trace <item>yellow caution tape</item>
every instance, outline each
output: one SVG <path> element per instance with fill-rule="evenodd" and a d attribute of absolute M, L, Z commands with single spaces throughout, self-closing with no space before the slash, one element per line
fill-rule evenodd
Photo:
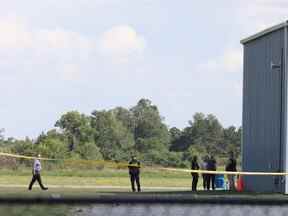
<path fill-rule="evenodd" d="M 47 161 L 63 161 L 67 163 L 75 163 L 80 164 L 78 163 L 85 164 L 89 164 L 93 163 L 99 165 L 103 164 L 103 165 L 107 166 L 111 166 L 115 167 L 116 166 L 119 168 L 136 167 L 141 168 L 141 166 L 133 164 L 131 164 L 120 162 L 110 161 L 98 160 L 94 160 L 68 159 L 55 159 L 40 157 L 36 157 L 21 155 L 14 154 L 8 153 L 0 152 L 0 156 L 4 156 L 9 157 L 26 159 L 31 160 L 37 159 Z"/>
<path fill-rule="evenodd" d="M 12 154 L 8 153 L 0 152 L 0 155 L 4 156 L 17 158 L 30 159 L 34 159 L 47 160 L 51 160 L 49 161 L 54 160 L 59 160 L 57 159 L 53 159 L 38 157 L 27 156 L 21 155 Z"/>
<path fill-rule="evenodd" d="M 22 155 L 0 152 L 0 156 L 4 156 L 16 158 L 29 159 L 38 159 L 48 161 L 63 161 L 70 164 L 73 163 L 89 164 L 93 163 L 98 165 L 102 165 L 120 168 L 135 167 L 142 168 L 138 165 L 130 164 L 123 162 L 108 161 L 100 160 L 90 160 L 68 159 L 55 159 L 47 158 L 39 157 L 41 158 L 35 157 Z M 267 176 L 284 176 L 288 175 L 288 172 L 263 172 L 257 171 L 259 172 L 238 171 L 235 172 L 231 171 L 219 171 L 197 170 L 188 169 L 170 168 L 165 168 L 155 167 L 152 169 L 157 170 L 167 171 L 180 172 L 192 173 L 205 174 L 215 174 L 236 175 L 246 175 Z"/>
<path fill-rule="evenodd" d="M 238 171 L 235 172 L 231 171 L 217 171 L 199 170 L 182 169 L 170 168 L 157 168 L 161 170 L 180 172 L 196 173 L 201 174 L 217 174 L 234 175 L 249 175 L 266 176 L 284 176 L 288 175 L 288 172 L 282 172 L 284 173 L 278 172 L 256 172 Z"/>

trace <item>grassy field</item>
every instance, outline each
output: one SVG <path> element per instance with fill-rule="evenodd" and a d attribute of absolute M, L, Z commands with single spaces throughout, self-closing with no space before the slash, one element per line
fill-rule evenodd
<path fill-rule="evenodd" d="M 71 170 L 49 171 L 42 171 L 42 177 L 43 183 L 48 185 L 86 185 L 105 186 L 109 185 L 114 186 L 129 186 L 130 184 L 128 172 L 127 170 Z M 142 170 L 141 175 L 141 182 L 144 188 L 145 187 L 190 187 L 191 183 L 191 177 L 190 173 L 174 172 L 163 171 L 159 172 L 158 170 Z M 13 184 L 18 185 L 27 185 L 31 179 L 31 170 L 5 170 L 1 169 L 0 172 L 0 185 L 9 185 Z"/>
<path fill-rule="evenodd" d="M 47 170 L 43 169 L 42 176 L 43 183 L 49 187 L 49 185 L 55 185 L 60 187 L 69 185 L 78 186 L 102 186 L 125 187 L 129 190 L 130 184 L 129 175 L 127 169 L 103 169 L 99 170 L 95 169 L 71 169 Z M 182 172 L 168 171 L 162 170 L 155 168 L 146 168 L 141 170 L 141 184 L 143 188 L 148 187 L 169 187 L 173 188 L 177 187 L 182 188 L 191 188 L 191 174 L 186 172 Z M 24 168 L 22 169 L 13 170 L 9 169 L 0 169 L 0 186 L 10 185 L 28 185 L 31 179 L 31 169 Z M 198 183 L 198 187 L 202 189 L 202 177 L 200 176 Z M 223 170 L 225 168 L 220 166 L 219 170 Z"/>
<path fill-rule="evenodd" d="M 126 191 L 130 189 L 130 181 L 128 171 L 127 169 L 104 169 L 100 170 L 94 169 L 72 169 L 46 170 L 44 169 L 41 175 L 44 185 L 62 187 L 76 186 L 97 187 L 111 186 L 111 189 L 118 187 L 126 187 Z M 191 188 L 191 174 L 186 172 L 182 172 L 168 171 L 150 168 L 141 169 L 141 185 L 143 189 L 156 187 L 175 188 Z M 0 169 L 0 187 L 10 186 L 11 188 L 13 185 L 27 187 L 31 179 L 31 169 L 24 168 L 15 170 L 7 169 Z M 198 188 L 202 188 L 202 177 L 200 176 L 198 183 Z M 219 170 L 223 170 L 225 168 L 221 166 Z"/>
<path fill-rule="evenodd" d="M 141 169 L 141 183 L 144 188 L 143 193 L 130 193 L 130 183 L 127 169 L 105 169 L 101 170 L 93 169 L 77 169 L 43 170 L 42 175 L 43 183 L 49 187 L 48 191 L 41 191 L 37 183 L 31 192 L 27 190 L 28 185 L 31 179 L 31 169 L 25 168 L 15 170 L 7 169 L 0 169 L 0 198 L 4 199 L 11 198 L 36 198 L 53 199 L 75 197 L 81 199 L 81 197 L 87 197 L 120 196 L 128 196 L 132 195 L 141 196 L 150 196 L 153 198 L 157 196 L 172 197 L 180 199 L 189 198 L 199 199 L 199 197 L 215 198 L 219 199 L 223 196 L 227 198 L 231 195 L 236 197 L 243 196 L 251 197 L 251 194 L 247 195 L 243 194 L 230 194 L 226 192 L 217 191 L 209 192 L 201 191 L 196 194 L 190 191 L 191 183 L 191 173 L 165 171 L 157 169 Z M 0 212 L 5 212 L 5 215 L 9 215 L 14 216 L 19 215 L 23 216 L 38 215 L 46 216 L 51 215 L 80 215 L 84 207 L 59 204 L 60 205 L 22 205 L 7 205 L 0 202 Z M 200 176 L 198 186 L 202 189 L 202 179 Z M 163 189 L 155 189 L 155 187 L 163 187 Z M 267 196 L 271 199 L 271 194 Z M 275 195 L 275 199 L 280 195 Z M 105 188 L 100 186 L 109 186 Z M 223 170 L 222 166 L 219 170 Z M 253 193 L 252 197 L 256 197 Z"/>
<path fill-rule="evenodd" d="M 66 185 L 83 186 L 129 186 L 130 182 L 128 177 L 80 177 L 58 176 L 46 176 L 42 176 L 42 180 L 45 185 L 53 185 L 64 186 Z M 190 187 L 191 183 L 191 178 L 154 178 L 142 176 L 141 179 L 141 185 L 144 187 Z M 28 185 L 31 179 L 31 176 L 20 176 L 0 175 L 0 185 Z"/>
<path fill-rule="evenodd" d="M 108 192 L 130 191 L 130 185 L 128 171 L 121 169 L 105 169 L 101 170 L 93 169 L 71 169 L 51 170 L 43 169 L 42 176 L 43 183 L 49 187 L 49 191 L 41 191 L 37 183 L 31 192 L 27 190 L 28 185 L 31 179 L 31 169 L 23 167 L 16 170 L 10 169 L 0 169 L 0 197 L 9 198 L 41 198 L 68 197 L 75 196 L 80 198 L 85 197 L 94 196 L 99 193 Z M 55 205 L 51 206 L 47 205 L 14 205 L 0 204 L 0 212 L 5 212 L 5 215 L 14 216 L 19 215 L 23 216 L 40 215 L 44 216 L 53 215 L 76 215 L 80 214 L 77 207 L 64 205 Z M 155 187 L 159 186 L 166 187 L 190 187 L 191 181 L 191 176 L 189 173 L 173 172 L 160 172 L 156 170 L 148 169 L 143 169 L 141 175 L 141 182 L 143 187 Z M 63 188 L 68 185 L 81 187 L 84 186 L 102 186 L 125 187 L 123 188 L 112 188 L 108 189 L 90 188 Z M 56 188 L 51 186 L 59 186 Z"/>

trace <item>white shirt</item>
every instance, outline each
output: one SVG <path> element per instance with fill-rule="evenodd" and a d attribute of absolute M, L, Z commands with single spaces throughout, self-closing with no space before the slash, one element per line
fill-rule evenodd
<path fill-rule="evenodd" d="M 34 172 L 40 172 L 41 170 L 41 164 L 39 159 L 35 159 L 34 162 L 34 167 L 33 165 Z"/>

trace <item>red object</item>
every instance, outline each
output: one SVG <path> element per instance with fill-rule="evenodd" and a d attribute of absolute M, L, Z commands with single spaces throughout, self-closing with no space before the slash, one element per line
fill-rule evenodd
<path fill-rule="evenodd" d="M 244 189 L 244 183 L 243 178 L 244 177 L 240 176 L 239 177 L 237 180 L 236 185 L 236 189 L 238 192 L 242 192 Z"/>

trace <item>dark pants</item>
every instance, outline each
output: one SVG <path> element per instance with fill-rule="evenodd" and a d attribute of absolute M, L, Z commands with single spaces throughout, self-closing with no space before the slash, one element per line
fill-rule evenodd
<path fill-rule="evenodd" d="M 136 180 L 137 187 L 137 191 L 139 192 L 141 191 L 140 182 L 140 178 L 138 173 L 134 174 L 130 174 L 130 179 L 131 183 L 132 191 L 135 192 L 135 182 Z"/>
<path fill-rule="evenodd" d="M 212 188 L 214 191 L 215 189 L 215 174 L 207 174 L 207 189 L 210 190 L 210 183 Z"/>
<path fill-rule="evenodd" d="M 234 191 L 235 191 L 235 175 L 227 175 L 228 180 L 229 184 L 229 190 Z"/>
<path fill-rule="evenodd" d="M 193 174 L 192 177 L 192 191 L 197 191 L 197 190 L 198 176 L 199 178 L 198 174 Z"/>
<path fill-rule="evenodd" d="M 29 190 L 31 190 L 33 185 L 35 182 L 37 180 L 42 190 L 46 190 L 47 188 L 42 184 L 41 177 L 40 173 L 35 173 L 35 175 L 34 173 L 31 181 L 29 185 Z"/>
<path fill-rule="evenodd" d="M 207 174 L 202 174 L 203 182 L 203 189 L 205 190 L 209 188 L 206 186 L 208 186 L 207 183 Z"/>

